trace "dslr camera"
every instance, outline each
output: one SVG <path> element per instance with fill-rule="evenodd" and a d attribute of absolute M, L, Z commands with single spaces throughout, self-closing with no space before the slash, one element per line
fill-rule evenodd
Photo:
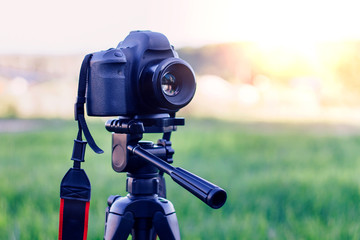
<path fill-rule="evenodd" d="M 177 53 L 163 34 L 149 31 L 133 31 L 115 48 L 104 51 L 93 53 L 88 71 L 87 108 L 87 112 L 89 116 L 121 116 L 128 117 L 166 113 L 171 114 L 176 112 L 181 108 L 188 104 L 194 96 L 196 85 L 194 73 L 190 65 L 185 61 L 179 58 Z"/>

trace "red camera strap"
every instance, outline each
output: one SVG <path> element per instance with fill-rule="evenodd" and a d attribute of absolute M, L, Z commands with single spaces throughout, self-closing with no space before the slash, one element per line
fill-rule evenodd
<path fill-rule="evenodd" d="M 69 204 L 67 200 L 61 199 L 60 208 L 60 216 L 59 235 L 59 239 L 80 239 L 85 240 L 87 239 L 88 223 L 88 214 L 89 210 L 90 202 L 86 202 L 85 206 L 85 210 L 83 204 L 74 209 L 70 208 L 73 206 L 76 206 L 76 204 L 72 203 Z M 77 221 L 78 225 L 72 224 L 70 226 L 69 221 L 65 222 L 63 222 L 64 216 L 65 213 L 65 219 L 78 219 L 82 217 L 85 217 L 79 221 Z M 75 213 L 77 212 L 81 213 L 79 217 L 78 217 L 73 213 Z M 79 231 L 74 231 L 74 229 L 76 229 Z M 70 212 L 70 217 L 69 215 Z M 83 225 L 81 224 L 84 223 Z"/>
<path fill-rule="evenodd" d="M 84 160 L 86 146 L 87 142 L 94 152 L 99 153 L 104 153 L 96 144 L 90 133 L 85 120 L 84 113 L 84 105 L 86 101 L 85 97 L 89 66 L 92 54 L 88 54 L 84 59 L 81 67 L 79 81 L 78 94 L 77 101 L 75 105 L 75 120 L 78 121 L 78 131 L 77 138 L 74 142 L 74 146 L 71 160 L 75 161 L 74 162 L 73 168 L 70 168 L 62 180 L 60 187 L 60 202 L 59 225 L 59 240 L 87 240 L 88 221 L 91 191 L 91 187 L 90 182 L 84 170 L 80 168 L 81 164 Z M 82 140 L 82 133 L 83 133 L 88 142 Z"/>
<path fill-rule="evenodd" d="M 60 203 L 59 228 L 59 240 L 87 240 L 88 222 L 91 188 L 90 183 L 88 179 L 84 170 L 82 169 L 71 168 L 64 177 L 61 184 L 61 189 L 60 194 L 61 198 Z"/>

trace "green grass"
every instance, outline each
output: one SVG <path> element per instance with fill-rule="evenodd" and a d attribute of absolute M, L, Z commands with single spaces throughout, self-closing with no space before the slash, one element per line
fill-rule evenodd
<path fill-rule="evenodd" d="M 214 211 L 167 177 L 168 198 L 174 204 L 179 222 L 182 239 L 356 239 L 360 238 L 360 146 L 360 135 L 355 132 L 348 134 L 339 134 L 335 125 L 303 125 L 260 123 L 240 123 L 190 119 L 186 125 L 173 134 L 173 146 L 176 152 L 173 165 L 184 168 L 223 187 L 228 192 L 228 199 L 224 207 Z M 42 127 L 35 130 L 13 133 L 0 133 L 0 239 L 57 239 L 58 226 L 59 190 L 60 181 L 72 163 L 70 160 L 73 142 L 77 131 L 75 122 L 56 120 L 38 120 Z M 88 239 L 102 239 L 104 226 L 104 213 L 107 197 L 113 194 L 125 195 L 125 174 L 115 173 L 111 168 L 110 156 L 111 134 L 105 131 L 103 122 L 95 121 L 90 123 L 90 128 L 96 141 L 106 152 L 102 155 L 96 155 L 87 147 L 86 161 L 83 165 L 90 179 L 92 186 L 92 197 L 90 210 Z M 151 140 L 156 140 L 156 136 L 150 135 Z"/>

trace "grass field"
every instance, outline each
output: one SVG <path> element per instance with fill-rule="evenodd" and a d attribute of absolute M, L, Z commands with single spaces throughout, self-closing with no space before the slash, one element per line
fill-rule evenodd
<path fill-rule="evenodd" d="M 174 165 L 184 168 L 211 181 L 224 188 L 228 193 L 228 199 L 223 208 L 216 210 L 210 208 L 167 177 L 168 199 L 172 201 L 177 212 L 182 239 L 360 239 L 360 130 L 354 127 L 324 124 L 285 124 L 244 122 L 240 123 L 205 120 L 191 119 L 173 135 L 173 146 L 175 150 Z M 58 228 L 59 186 L 61 179 L 72 163 L 70 160 L 73 142 L 76 134 L 76 125 L 73 121 L 53 120 L 36 120 L 29 125 L 30 131 L 4 132 L 0 134 L 0 239 L 56 239 Z M 115 173 L 111 168 L 110 156 L 111 134 L 105 131 L 103 122 L 95 121 L 90 123 L 90 128 L 96 141 L 106 152 L 102 155 L 95 155 L 88 147 L 86 155 L 86 161 L 83 165 L 92 183 L 92 197 L 90 210 L 88 239 L 102 239 L 104 224 L 104 213 L 107 197 L 113 194 L 125 195 L 125 174 Z M 157 136 L 150 135 L 151 140 L 156 140 Z M 23 128 L 26 122 L 18 122 Z"/>

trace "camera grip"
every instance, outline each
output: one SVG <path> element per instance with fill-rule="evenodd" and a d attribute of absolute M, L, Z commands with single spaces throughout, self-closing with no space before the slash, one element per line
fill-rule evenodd
<path fill-rule="evenodd" d="M 170 174 L 171 178 L 177 183 L 186 189 L 205 203 L 212 208 L 217 209 L 223 206 L 226 200 L 227 196 L 226 191 L 208 181 L 196 175 L 181 168 L 177 167 Z"/>

